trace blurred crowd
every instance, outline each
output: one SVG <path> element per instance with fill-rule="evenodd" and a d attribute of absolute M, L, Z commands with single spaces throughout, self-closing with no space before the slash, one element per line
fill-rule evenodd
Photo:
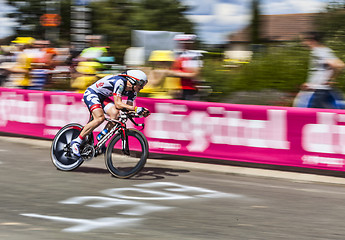
<path fill-rule="evenodd" d="M 102 73 L 106 73 L 106 70 L 111 70 L 114 58 L 108 56 L 108 48 L 103 46 L 89 47 L 80 52 L 74 50 L 73 47 L 52 47 L 50 41 L 46 40 L 38 40 L 31 37 L 18 37 L 8 45 L 1 46 L 0 65 L 0 80 L 1 86 L 9 88 L 19 88 L 35 90 L 47 90 L 54 89 L 59 86 L 63 86 L 67 90 L 83 91 L 89 85 L 97 78 L 97 74 Z M 79 78 L 87 75 L 90 78 Z"/>
<path fill-rule="evenodd" d="M 201 70 L 203 66 L 203 59 L 202 51 L 193 49 L 196 38 L 196 36 L 192 34 L 180 34 L 175 36 L 174 40 L 177 41 L 178 48 L 174 51 L 164 50 L 158 50 L 152 51 L 148 60 L 149 66 L 141 69 L 147 73 L 149 81 L 148 85 L 142 92 L 147 93 L 148 97 L 159 98 L 170 98 L 188 100 L 199 100 L 203 97 L 211 92 L 211 88 L 207 86 L 201 76 Z"/>
<path fill-rule="evenodd" d="M 174 40 L 178 42 L 178 48 L 173 51 L 167 50 L 156 50 L 151 52 L 148 61 L 141 65 L 133 66 L 127 66 L 124 64 L 115 64 L 115 58 L 109 54 L 109 47 L 96 45 L 92 45 L 81 51 L 77 51 L 72 47 L 68 46 L 64 47 L 55 47 L 47 40 L 40 40 L 29 37 L 18 37 L 9 44 L 5 46 L 1 46 L 0 63 L 0 87 L 17 88 L 35 90 L 60 90 L 82 92 L 89 86 L 100 78 L 110 74 L 118 74 L 129 68 L 138 68 L 144 71 L 148 75 L 149 83 L 142 92 L 144 96 L 156 98 L 169 98 L 189 100 L 199 100 L 201 96 L 207 94 L 211 91 L 210 87 L 204 85 L 200 76 L 200 72 L 203 65 L 202 56 L 202 52 L 193 49 L 196 36 L 191 34 L 181 34 L 175 36 Z"/>

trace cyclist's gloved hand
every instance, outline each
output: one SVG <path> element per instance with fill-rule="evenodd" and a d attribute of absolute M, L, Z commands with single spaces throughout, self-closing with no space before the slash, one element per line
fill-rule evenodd
<path fill-rule="evenodd" d="M 142 115 L 144 111 L 144 108 L 142 107 L 135 107 L 135 111 L 138 115 Z"/>
<path fill-rule="evenodd" d="M 150 114 L 149 110 L 145 108 L 141 107 L 135 107 L 135 112 L 139 115 L 141 115 L 145 117 L 149 116 Z"/>
<path fill-rule="evenodd" d="M 144 110 L 143 115 L 145 117 L 148 117 L 150 114 L 149 110 L 145 108 L 145 112 Z"/>

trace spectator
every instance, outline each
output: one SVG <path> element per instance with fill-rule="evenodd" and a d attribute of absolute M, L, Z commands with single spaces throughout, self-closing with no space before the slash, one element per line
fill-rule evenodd
<path fill-rule="evenodd" d="M 50 47 L 50 41 L 46 40 L 35 40 L 33 47 L 28 53 L 31 58 L 30 85 L 28 88 L 34 90 L 43 90 L 50 81 L 50 70 L 54 69 L 53 58 L 56 54 L 55 48 Z"/>
<path fill-rule="evenodd" d="M 142 92 L 148 94 L 148 97 L 157 98 L 165 98 L 169 99 L 174 98 L 181 98 L 181 78 L 191 78 L 195 76 L 194 73 L 175 70 L 172 70 L 172 65 L 174 62 L 174 52 L 167 50 L 157 50 L 153 51 L 152 50 L 149 60 L 151 64 L 151 68 L 142 68 L 148 75 L 150 82 Z"/>
<path fill-rule="evenodd" d="M 343 99 L 341 95 L 334 87 L 336 78 L 345 66 L 344 62 L 335 56 L 332 50 L 323 44 L 322 34 L 315 32 L 310 32 L 305 37 L 303 41 L 304 44 L 311 49 L 309 68 L 309 75 L 306 82 L 302 84 L 301 89 L 294 102 L 294 106 L 299 107 L 322 108 L 336 109 L 343 108 Z"/>
<path fill-rule="evenodd" d="M 180 78 L 176 77 L 171 77 L 180 73 L 178 72 L 171 71 L 171 68 L 174 61 L 174 52 L 167 50 L 156 50 L 152 51 L 150 56 L 149 61 L 152 67 L 145 69 L 149 77 L 150 81 L 146 87 L 142 92 L 144 93 L 148 93 L 148 97 L 157 98 L 175 98 L 179 97 L 179 93 L 181 85 L 180 84 Z"/>
<path fill-rule="evenodd" d="M 202 55 L 199 51 L 193 50 L 195 41 L 197 36 L 193 34 L 180 34 L 175 36 L 174 40 L 178 42 L 178 49 L 176 52 L 176 59 L 173 66 L 173 70 L 192 74 L 191 77 L 182 77 L 181 80 L 182 96 L 180 97 L 184 100 L 194 100 L 196 95 L 198 91 L 197 85 L 200 72 L 203 64 L 201 59 Z"/>
<path fill-rule="evenodd" d="M 10 69 L 15 65 L 16 61 L 16 57 L 14 53 L 14 52 L 16 49 L 16 47 L 12 45 L 7 45 L 9 46 L 1 46 L 2 54 L 0 57 L 0 86 L 5 86 L 6 82 L 7 81 L 10 74 Z"/>
<path fill-rule="evenodd" d="M 31 51 L 33 42 L 36 40 L 30 37 L 18 37 L 11 42 L 17 48 L 13 53 L 15 58 L 15 62 L 8 65 L 6 70 L 9 71 L 7 80 L 4 87 L 15 87 L 27 89 L 30 85 L 30 79 L 29 75 L 31 68 L 31 57 L 29 53 L 27 53 Z"/>

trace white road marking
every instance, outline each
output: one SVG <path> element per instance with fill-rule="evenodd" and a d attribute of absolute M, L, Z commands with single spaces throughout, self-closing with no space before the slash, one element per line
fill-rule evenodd
<path fill-rule="evenodd" d="M 65 232 L 85 232 L 97 229 L 104 228 L 121 228 L 135 225 L 140 221 L 143 219 L 139 218 L 119 218 L 113 217 L 93 219 L 90 220 L 86 219 L 81 219 L 71 218 L 52 216 L 43 215 L 30 213 L 20 214 L 28 217 L 45 219 L 60 222 L 75 224 L 76 225 L 62 230 Z"/>
<path fill-rule="evenodd" d="M 152 204 L 144 203 L 137 201 L 126 200 L 114 198 L 95 196 L 83 196 L 79 197 L 74 197 L 60 202 L 58 203 L 65 204 L 84 204 L 88 207 L 99 208 L 103 208 L 128 205 L 132 208 L 118 213 L 119 214 L 126 215 L 139 216 L 147 214 L 153 212 L 158 211 L 162 211 L 171 209 L 174 207 L 169 207 L 156 205 Z"/>
<path fill-rule="evenodd" d="M 178 184 L 171 182 L 156 182 L 152 183 L 148 183 L 135 185 L 135 186 L 144 187 L 149 187 L 162 188 L 166 191 L 172 192 L 176 192 L 189 194 L 193 194 L 192 198 L 198 197 L 205 198 L 241 198 L 245 197 L 245 196 L 238 194 L 220 192 L 204 188 L 184 185 Z"/>
<path fill-rule="evenodd" d="M 102 228 L 122 228 L 137 224 L 145 219 L 144 217 L 140 218 L 130 218 L 130 216 L 144 216 L 153 212 L 169 210 L 176 207 L 163 206 L 152 203 L 142 202 L 148 200 L 158 200 L 162 201 L 167 200 L 191 200 L 201 198 L 246 198 L 246 196 L 235 194 L 230 194 L 216 191 L 204 188 L 190 186 L 178 184 L 171 182 L 159 182 L 155 183 L 150 183 L 134 185 L 137 187 L 117 188 L 107 189 L 100 192 L 109 196 L 108 197 L 100 196 L 79 196 L 70 198 L 59 202 L 61 204 L 77 204 L 95 208 L 109 208 L 116 209 L 119 207 L 117 214 L 126 215 L 122 217 L 108 217 L 93 219 L 82 219 L 63 217 L 44 215 L 32 213 L 28 213 L 20 214 L 23 216 L 50 220 L 54 221 L 68 223 L 74 226 L 62 230 L 66 232 L 86 232 Z M 147 188 L 154 188 L 155 190 L 149 189 Z"/>

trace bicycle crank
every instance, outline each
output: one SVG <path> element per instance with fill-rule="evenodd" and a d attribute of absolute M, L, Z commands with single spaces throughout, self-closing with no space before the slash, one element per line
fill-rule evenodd
<path fill-rule="evenodd" d="M 92 160 L 95 155 L 95 150 L 93 146 L 92 145 L 86 144 L 82 149 L 81 153 L 81 157 L 84 161 L 88 161 Z"/>

